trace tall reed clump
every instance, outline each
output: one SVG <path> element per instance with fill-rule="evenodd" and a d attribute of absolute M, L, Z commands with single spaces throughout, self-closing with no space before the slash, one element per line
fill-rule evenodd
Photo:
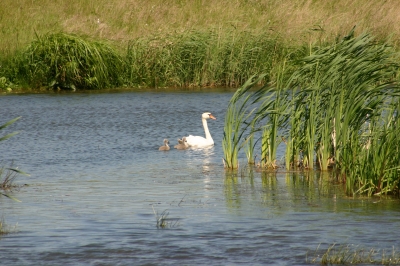
<path fill-rule="evenodd" d="M 215 31 L 189 31 L 184 33 L 151 38 L 141 38 L 130 41 L 127 52 L 128 79 L 131 86 L 159 87 L 174 86 L 178 87 L 205 86 L 227 86 L 234 87 L 239 86 L 256 73 L 267 73 L 270 77 L 270 72 L 283 55 L 284 49 L 278 40 L 267 35 L 255 35 L 248 32 L 228 32 L 223 34 Z"/>
<path fill-rule="evenodd" d="M 227 110 L 225 120 L 224 137 L 222 142 L 225 161 L 228 157 L 230 161 L 237 161 L 239 150 L 246 147 L 246 155 L 249 164 L 255 164 L 255 159 L 254 150 L 257 144 L 261 144 L 259 165 L 264 168 L 273 169 L 277 169 L 277 153 L 278 147 L 284 138 L 282 136 L 288 122 L 288 114 L 290 99 L 290 94 L 283 87 L 282 78 L 286 75 L 285 64 L 285 59 L 279 71 L 277 80 L 272 84 L 268 84 L 260 87 L 259 84 L 265 82 L 266 75 L 262 74 L 256 77 L 254 76 L 238 89 L 231 99 Z M 225 168 L 238 168 L 238 164 L 225 164 Z M 231 133 L 227 130 L 233 131 L 238 130 L 238 132 Z"/>
<path fill-rule="evenodd" d="M 57 33 L 37 36 L 37 40 L 33 41 L 16 59 L 17 79 L 34 88 L 49 87 L 64 89 L 98 89 L 118 86 L 122 84 L 123 60 L 111 46 L 103 42 L 86 39 L 75 35 L 63 33 Z"/>
<path fill-rule="evenodd" d="M 287 169 L 299 167 L 311 169 L 315 168 L 325 171 L 331 168 L 335 169 L 340 180 L 346 183 L 348 193 L 368 193 L 369 195 L 383 193 L 399 193 L 400 156 L 398 152 L 399 139 L 395 133 L 398 129 L 399 87 L 393 80 L 397 70 L 396 55 L 393 49 L 386 44 L 378 43 L 368 34 L 362 34 L 355 38 L 351 32 L 347 37 L 330 46 L 317 49 L 309 56 L 305 57 L 299 67 L 282 86 L 282 81 L 277 81 L 274 87 L 264 86 L 253 93 L 257 96 L 259 106 L 255 124 L 267 131 L 262 134 L 261 158 L 270 162 L 276 157 L 273 147 L 281 137 L 286 143 L 285 165 Z M 267 162 L 266 167 L 272 166 Z"/>
<path fill-rule="evenodd" d="M 254 103 L 253 94 L 248 92 L 254 85 L 259 83 L 264 79 L 265 75 L 261 75 L 257 77 L 253 75 L 242 87 L 238 89 L 231 99 L 229 103 L 224 122 L 224 132 L 222 146 L 224 153 L 224 158 L 223 160 L 225 168 L 235 169 L 239 168 L 238 153 L 242 146 L 241 142 L 246 136 L 247 148 L 247 157 L 249 162 L 253 162 L 253 152 L 254 146 L 253 142 L 254 138 L 255 127 L 254 123 L 248 123 L 252 116 L 255 109 L 250 110 L 249 107 Z"/>
<path fill-rule="evenodd" d="M 352 31 L 346 38 L 334 45 L 319 49 L 310 56 L 304 59 L 304 65 L 291 76 L 288 87 L 301 87 L 297 97 L 301 99 L 304 120 L 301 126 L 305 140 L 301 147 L 305 152 L 302 159 L 311 162 L 316 162 L 319 169 L 326 170 L 332 165 L 340 174 L 340 179 L 347 184 L 347 193 L 360 192 L 366 192 L 370 195 L 378 193 L 391 191 L 398 193 L 398 176 L 395 183 L 391 182 L 384 184 L 385 177 L 391 173 L 398 171 L 399 167 L 400 157 L 395 148 L 399 144 L 396 138 L 388 136 L 390 129 L 396 122 L 396 106 L 399 101 L 399 87 L 392 81 L 398 68 L 396 55 L 391 47 L 385 44 L 377 43 L 372 36 L 366 33 L 354 38 Z M 383 140 L 393 148 L 386 149 L 386 156 L 393 156 L 390 164 L 388 158 L 383 160 L 377 156 L 371 157 L 371 152 L 380 149 L 375 155 L 379 154 L 383 155 Z"/>

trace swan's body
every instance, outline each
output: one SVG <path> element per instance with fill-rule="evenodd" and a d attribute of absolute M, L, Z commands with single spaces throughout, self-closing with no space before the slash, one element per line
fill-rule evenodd
<path fill-rule="evenodd" d="M 169 143 L 168 139 L 164 139 L 164 145 L 159 147 L 159 150 L 162 151 L 166 151 L 170 150 L 170 148 L 168 144 Z"/>
<path fill-rule="evenodd" d="M 214 142 L 209 131 L 207 123 L 207 119 L 216 119 L 211 113 L 207 112 L 202 114 L 202 122 L 205 133 L 205 138 L 201 136 L 196 136 L 190 135 L 186 137 L 187 143 L 189 146 L 194 147 L 206 147 L 214 145 Z"/>
<path fill-rule="evenodd" d="M 188 148 L 190 146 L 187 143 L 186 137 L 181 138 L 183 139 L 178 139 L 178 145 L 175 145 L 174 148 L 180 150 L 184 150 Z"/>

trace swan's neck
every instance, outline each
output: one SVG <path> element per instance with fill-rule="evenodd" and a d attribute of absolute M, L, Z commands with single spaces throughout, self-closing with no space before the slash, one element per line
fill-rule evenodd
<path fill-rule="evenodd" d="M 207 120 L 203 118 L 202 120 L 203 128 L 204 126 L 205 135 L 207 140 L 212 140 L 212 138 L 208 128 Z"/>

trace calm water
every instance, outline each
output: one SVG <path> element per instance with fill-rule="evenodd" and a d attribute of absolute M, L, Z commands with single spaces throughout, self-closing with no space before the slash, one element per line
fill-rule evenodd
<path fill-rule="evenodd" d="M 38 94 L 0 96 L 0 124 L 21 115 L 22 119 L 2 133 L 20 131 L 19 135 L 0 143 L 0 160 L 4 165 L 14 160 L 14 165 L 30 173 L 30 177 L 18 176 L 17 184 L 28 184 L 12 194 L 23 202 L 19 203 L 0 196 L 1 216 L 9 227 L 15 228 L 16 232 L 0 237 L 0 261 L 3 265 L 308 265 L 307 256 L 312 257 L 319 244 L 322 251 L 334 243 L 390 251 L 399 249 L 400 207 L 398 200 L 356 199 L 346 197 L 340 187 L 331 185 L 319 178 L 279 174 L 275 176 L 242 170 L 235 176 L 223 170 L 221 144 L 225 111 L 232 92 L 139 92 Z M 187 134 L 204 135 L 200 115 L 206 111 L 212 112 L 218 119 L 207 123 L 216 144 L 212 149 L 159 152 L 158 148 L 167 137 L 174 146 L 178 139 Z M 160 214 L 168 211 L 169 227 L 158 230 L 153 209 Z"/>

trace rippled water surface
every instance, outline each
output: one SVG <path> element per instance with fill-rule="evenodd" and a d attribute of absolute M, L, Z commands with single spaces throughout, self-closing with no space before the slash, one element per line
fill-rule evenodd
<path fill-rule="evenodd" d="M 23 202 L 16 202 L 0 196 L 1 216 L 12 233 L 0 237 L 0 261 L 2 265 L 242 265 L 308 265 L 318 246 L 323 250 L 333 244 L 353 245 L 381 250 L 398 250 L 400 242 L 397 232 L 400 227 L 400 206 L 398 200 L 347 198 L 339 186 L 332 185 L 315 176 L 306 177 L 287 174 L 274 175 L 244 170 L 234 175 L 223 170 L 221 144 L 225 111 L 232 93 L 228 91 L 193 91 L 189 92 L 139 92 L 39 94 L 10 95 L 0 97 L 1 124 L 20 115 L 22 119 L 2 132 L 0 136 L 13 131 L 21 131 L 18 135 L 0 143 L 0 161 L 7 166 L 12 160 L 14 165 L 30 173 L 31 177 L 19 176 L 16 183 L 27 184 L 11 194 Z M 218 119 L 207 123 L 216 144 L 212 149 L 159 152 L 158 148 L 167 137 L 174 146 L 178 139 L 187 134 L 204 135 L 200 115 L 206 111 L 212 112 Z M 155 212 L 159 215 L 165 211 L 168 215 L 166 228 L 157 228 Z"/>

